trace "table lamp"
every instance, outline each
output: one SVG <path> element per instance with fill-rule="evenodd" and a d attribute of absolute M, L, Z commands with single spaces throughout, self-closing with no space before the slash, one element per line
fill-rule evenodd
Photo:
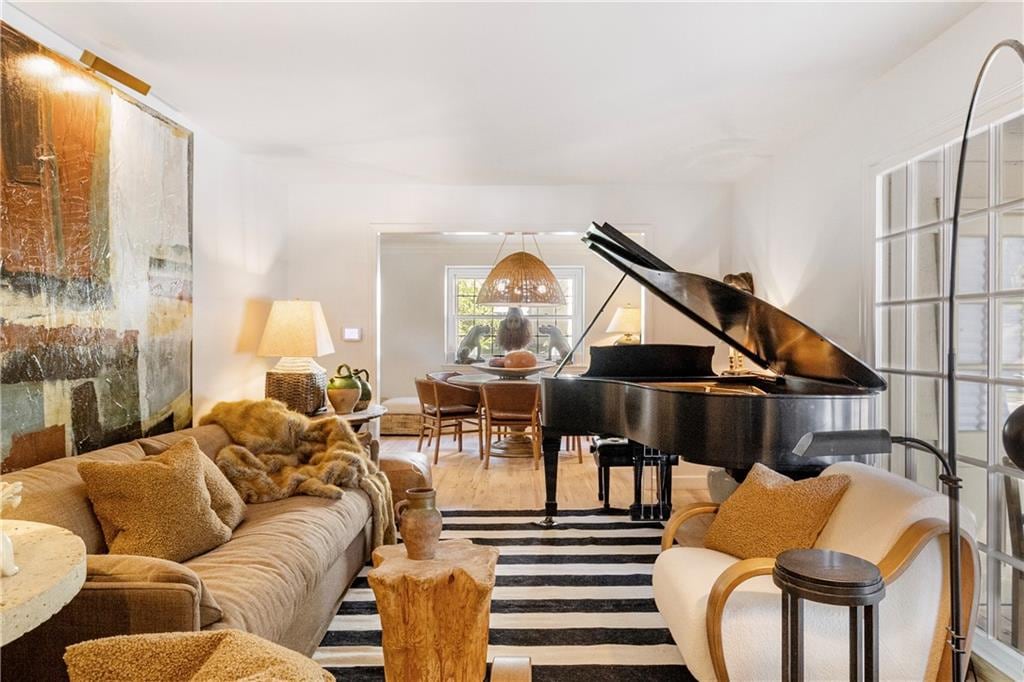
<path fill-rule="evenodd" d="M 607 333 L 615 333 L 624 334 L 619 339 L 615 341 L 615 345 L 635 345 L 640 344 L 640 340 L 639 335 L 641 331 L 641 324 L 640 309 L 628 306 L 617 308 L 609 325 L 606 330 Z"/>
<path fill-rule="evenodd" d="M 325 411 L 325 399 L 327 383 L 327 371 L 312 358 L 335 352 L 320 302 L 316 301 L 288 300 L 273 303 L 257 353 L 261 357 L 280 356 L 280 361 L 266 374 L 265 397 L 282 401 L 289 409 L 308 415 L 316 414 Z"/>

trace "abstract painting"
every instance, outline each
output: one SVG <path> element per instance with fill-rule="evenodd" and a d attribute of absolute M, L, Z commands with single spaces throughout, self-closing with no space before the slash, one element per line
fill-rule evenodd
<path fill-rule="evenodd" d="M 146 435 L 187 427 L 191 424 L 192 268 L 191 210 L 192 134 L 117 90 L 107 82 L 5 24 L 0 24 L 0 141 L 2 176 L 0 191 L 0 453 L 5 471 L 60 457 L 74 455 Z"/>

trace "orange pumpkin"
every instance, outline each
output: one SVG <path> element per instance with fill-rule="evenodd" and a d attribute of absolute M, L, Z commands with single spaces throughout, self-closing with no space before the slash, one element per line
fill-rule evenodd
<path fill-rule="evenodd" d="M 506 353 L 505 360 L 505 368 L 530 368 L 537 366 L 537 360 L 536 356 L 533 352 L 526 350 L 517 350 Z"/>

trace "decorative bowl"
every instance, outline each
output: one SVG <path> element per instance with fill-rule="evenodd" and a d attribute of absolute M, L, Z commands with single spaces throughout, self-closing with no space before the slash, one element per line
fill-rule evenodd
<path fill-rule="evenodd" d="M 515 368 L 497 367 L 491 366 L 486 362 L 473 363 L 471 366 L 480 371 L 506 379 L 523 378 L 531 376 L 549 368 L 556 366 L 556 363 L 551 361 L 538 361 L 535 366 L 524 368 Z"/>

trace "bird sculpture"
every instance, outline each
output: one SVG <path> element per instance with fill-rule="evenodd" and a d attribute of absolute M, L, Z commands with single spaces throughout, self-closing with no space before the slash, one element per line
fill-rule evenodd
<path fill-rule="evenodd" d="M 496 338 L 500 347 L 507 352 L 524 348 L 528 345 L 532 337 L 532 324 L 519 307 L 512 307 L 499 325 Z"/>

